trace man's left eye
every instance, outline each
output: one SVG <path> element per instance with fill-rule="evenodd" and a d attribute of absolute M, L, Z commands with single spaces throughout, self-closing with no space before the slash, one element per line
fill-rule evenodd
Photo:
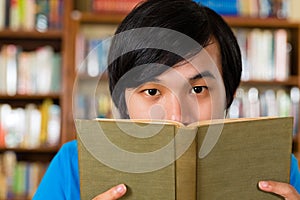
<path fill-rule="evenodd" d="M 206 89 L 208 88 L 205 86 L 196 86 L 192 88 L 192 93 L 198 94 L 201 93 Z"/>
<path fill-rule="evenodd" d="M 149 96 L 156 96 L 160 94 L 159 90 L 157 89 L 147 89 L 143 91 Z"/>

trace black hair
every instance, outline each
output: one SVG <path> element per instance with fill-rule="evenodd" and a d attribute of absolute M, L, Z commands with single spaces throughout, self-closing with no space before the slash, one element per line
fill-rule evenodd
<path fill-rule="evenodd" d="M 139 5 L 129 13 L 116 30 L 116 35 L 125 31 L 147 27 L 156 27 L 170 29 L 183 34 L 195 40 L 200 46 L 205 47 L 211 42 L 213 37 L 219 43 L 222 66 L 222 75 L 226 92 L 226 105 L 228 109 L 233 100 L 234 94 L 240 82 L 241 73 L 242 67 L 240 50 L 236 39 L 231 29 L 222 18 L 222 17 L 209 8 L 200 5 L 190 0 L 147 0 Z M 140 34 L 127 34 L 124 36 L 113 38 L 110 49 L 108 61 L 109 85 L 113 101 L 120 113 L 121 118 L 128 118 L 125 97 L 125 88 L 133 88 L 156 77 L 167 69 L 162 65 L 172 66 L 184 60 L 185 58 L 163 49 L 149 48 L 139 48 L 139 43 L 134 43 Z M 195 46 L 189 46 L 184 42 L 173 38 L 172 45 L 174 49 L 179 48 L 184 55 L 193 55 L 202 50 Z M 126 77 L 126 73 L 131 70 L 135 70 L 135 77 Z M 134 50 L 127 52 L 125 51 L 127 45 L 135 46 Z M 151 28 L 147 38 L 142 41 L 151 42 Z M 162 64 L 154 67 L 153 63 Z"/>

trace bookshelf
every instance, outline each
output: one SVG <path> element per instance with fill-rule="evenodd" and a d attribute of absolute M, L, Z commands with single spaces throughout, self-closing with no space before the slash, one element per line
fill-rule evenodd
<path fill-rule="evenodd" d="M 24 53 L 30 59 L 34 60 L 39 50 L 45 47 L 51 50 L 51 55 L 57 55 L 58 59 L 56 63 L 58 72 L 54 76 L 60 79 L 52 80 L 51 84 L 56 84 L 54 90 L 53 88 L 42 91 L 34 89 L 32 85 L 21 89 L 17 86 L 16 91 L 10 94 L 5 90 L 8 88 L 1 88 L 0 97 L 0 106 L 10 107 L 12 113 L 21 110 L 26 113 L 28 107 L 34 107 L 36 112 L 44 112 L 40 111 L 45 103 L 50 101 L 56 109 L 56 117 L 52 122 L 52 126 L 55 122 L 55 137 L 54 132 L 47 129 L 45 133 L 48 134 L 42 143 L 40 140 L 42 136 L 38 135 L 37 143 L 29 145 L 25 140 L 19 143 L 10 145 L 5 142 L 3 133 L 8 134 L 9 131 L 2 132 L 4 128 L 0 126 L 0 187 L 2 188 L 0 192 L 0 199 L 31 199 L 34 191 L 34 188 L 25 196 L 21 189 L 14 189 L 13 193 L 5 181 L 9 176 L 2 175 L 4 170 L 10 168 L 18 168 L 18 170 L 23 170 L 32 171 L 35 186 L 36 188 L 49 163 L 59 149 L 61 145 L 70 140 L 74 136 L 69 132 L 72 131 L 73 121 L 70 103 L 72 101 L 70 97 L 72 92 L 73 79 L 69 77 L 71 67 L 69 66 L 68 57 L 69 32 L 70 26 L 70 15 L 73 5 L 73 0 L 53 0 L 49 1 L 39 1 L 50 3 L 46 5 L 38 5 L 37 8 L 38 15 L 47 10 L 50 12 L 55 9 L 56 14 L 44 14 L 48 17 L 47 28 L 42 30 L 37 28 L 36 24 L 30 28 L 25 28 L 23 24 L 18 27 L 12 28 L 10 22 L 11 18 L 6 19 L 5 26 L 0 27 L 0 49 L 3 50 L 5 46 L 10 45 L 19 48 L 16 56 L 18 69 L 20 66 L 20 55 Z M 24 74 L 29 73 L 30 66 L 36 66 L 32 70 L 40 69 L 47 65 L 47 62 L 39 62 L 39 65 L 33 63 L 27 64 L 26 70 L 16 74 L 18 83 Z M 2 81 L 6 71 L 1 71 L 5 67 L 1 62 L 0 74 Z M 44 123 L 33 117 L 32 124 Z M 37 85 L 44 85 L 49 74 Z M 51 137 L 56 141 L 51 144 L 47 140 Z M 8 115 L 2 114 L 1 124 Z M 22 13 L 24 18 L 26 14 L 31 9 L 27 9 Z M 27 7 L 31 3 L 38 3 L 38 1 L 28 1 Z M 4 54 L 0 54 L 1 60 L 3 60 Z M 13 6 L 8 6 L 9 13 Z M 45 54 L 40 54 L 37 57 L 45 56 Z M 32 12 L 31 15 L 35 16 L 37 13 Z M 7 160 L 11 160 L 9 167 Z M 22 10 L 24 5 L 20 5 Z M 28 123 L 28 118 L 24 120 Z M 22 119 L 19 124 L 21 127 Z M 46 122 L 50 122 L 49 118 Z"/>
<path fill-rule="evenodd" d="M 241 87 L 251 88 L 252 87 L 267 89 L 272 89 L 277 90 L 278 88 L 287 91 L 287 92 L 294 87 L 300 87 L 300 62 L 298 58 L 300 58 L 300 22 L 290 21 L 286 19 L 268 18 L 234 17 L 236 16 L 224 16 L 225 21 L 234 29 L 238 28 L 239 29 L 243 28 L 248 30 L 257 29 L 274 31 L 280 29 L 286 30 L 288 33 L 287 43 L 288 42 L 292 45 L 292 50 L 290 54 L 290 62 L 289 76 L 283 80 L 277 80 L 275 77 L 271 80 L 254 80 L 256 79 L 243 80 L 241 83 Z M 81 27 L 88 25 L 97 26 L 101 27 L 101 26 L 109 24 L 116 25 L 126 16 L 124 14 L 98 13 L 84 11 L 82 12 L 76 11 L 72 13 L 72 20 L 74 31 L 73 41 L 76 41 L 76 32 L 78 33 Z M 293 151 L 298 158 L 300 158 L 300 138 L 298 133 L 294 138 L 294 147 Z M 73 59 L 73 64 L 75 67 L 75 60 Z M 73 52 L 73 57 L 75 57 L 75 52 Z M 73 46 L 75 49 L 77 48 Z"/>

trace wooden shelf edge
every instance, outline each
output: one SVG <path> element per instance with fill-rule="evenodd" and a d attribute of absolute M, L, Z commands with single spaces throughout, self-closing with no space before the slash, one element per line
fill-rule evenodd
<path fill-rule="evenodd" d="M 244 17 L 238 16 L 223 16 L 224 19 L 230 26 L 234 27 L 238 26 L 239 27 L 255 27 L 278 28 L 298 28 L 300 27 L 300 23 L 295 21 L 291 21 L 287 19 L 280 19 L 271 17 L 265 18 Z M 127 14 L 125 13 L 106 13 L 86 12 L 76 11 L 78 10 L 74 11 L 73 11 L 71 15 L 72 19 L 78 21 L 82 23 L 109 23 L 118 24 L 125 18 Z"/>
<path fill-rule="evenodd" d="M 11 151 L 18 153 L 56 153 L 59 149 L 59 147 L 48 147 L 32 148 L 9 148 L 1 147 L 0 150 L 0 152 Z"/>
<path fill-rule="evenodd" d="M 270 80 L 271 81 L 265 80 L 255 80 L 243 81 L 241 82 L 241 86 L 254 85 L 264 85 L 269 86 L 273 85 L 280 86 L 298 86 L 298 77 L 296 76 L 291 76 L 290 78 L 284 81 Z"/>
<path fill-rule="evenodd" d="M 268 18 L 260 18 L 244 17 L 236 16 L 238 17 L 232 16 L 223 16 L 224 19 L 230 26 L 235 27 L 249 27 L 253 28 L 255 27 L 274 28 L 298 28 L 300 27 L 300 23 L 298 22 L 292 21 L 286 20 L 288 19 Z"/>
<path fill-rule="evenodd" d="M 8 99 L 6 100 L 15 99 L 13 100 L 18 99 L 22 100 L 25 99 L 44 99 L 48 98 L 53 99 L 59 99 L 61 95 L 58 93 L 51 93 L 47 94 L 44 94 L 46 95 L 40 94 L 33 94 L 23 95 L 19 94 L 11 96 L 3 94 L 0 94 L 0 99 Z"/>
<path fill-rule="evenodd" d="M 44 32 L 40 32 L 36 30 L 29 31 L 21 30 L 16 30 L 2 29 L 4 30 L 0 30 L 0 38 L 8 38 L 17 39 L 15 38 L 24 39 L 62 39 L 63 35 L 63 31 L 61 30 L 48 30 Z"/>

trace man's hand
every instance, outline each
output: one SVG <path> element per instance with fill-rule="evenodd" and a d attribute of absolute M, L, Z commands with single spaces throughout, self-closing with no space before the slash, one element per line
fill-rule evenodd
<path fill-rule="evenodd" d="M 125 185 L 123 184 L 119 184 L 121 185 L 118 185 L 99 195 L 92 199 L 95 200 L 116 200 L 123 196 L 126 192 L 127 189 Z"/>
<path fill-rule="evenodd" d="M 279 195 L 285 198 L 285 200 L 300 200 L 300 196 L 298 192 L 296 191 L 294 187 L 289 184 L 285 183 L 278 182 L 272 181 L 260 181 L 259 184 L 258 183 L 260 189 L 264 191 L 274 193 Z"/>

